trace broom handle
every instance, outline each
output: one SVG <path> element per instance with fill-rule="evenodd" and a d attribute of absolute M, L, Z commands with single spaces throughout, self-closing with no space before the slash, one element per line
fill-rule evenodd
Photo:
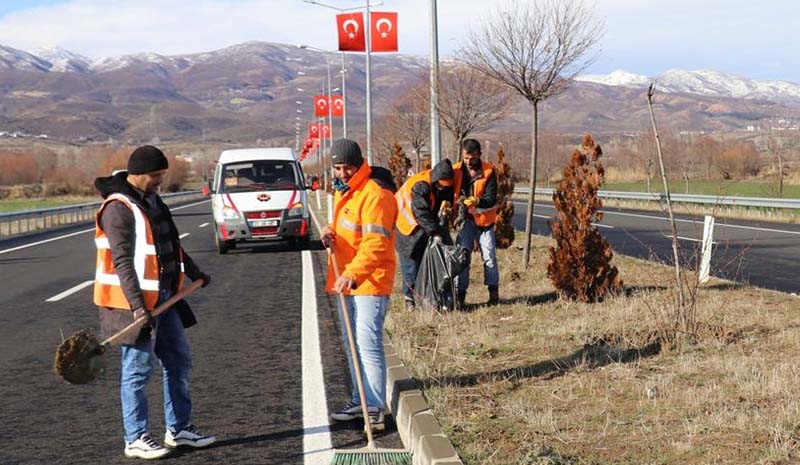
<path fill-rule="evenodd" d="M 193 282 L 187 286 L 181 289 L 174 295 L 150 312 L 150 316 L 154 318 L 163 313 L 179 301 L 193 292 L 203 285 L 203 280 L 200 279 Z M 111 336 L 100 344 L 104 346 L 111 344 L 124 337 L 134 330 L 140 328 L 148 319 L 147 315 L 143 315 L 135 320 L 119 332 Z"/>
<path fill-rule="evenodd" d="M 344 320 L 349 343 L 358 390 L 365 424 L 368 441 L 368 448 L 375 448 L 374 442 L 368 410 L 360 365 L 360 360 L 356 349 L 355 340 L 352 331 L 350 320 L 349 311 L 344 295 L 337 292 L 338 297 Z M 336 257 L 331 247 L 329 254 L 332 260 L 335 278 L 338 280 L 340 276 Z"/>

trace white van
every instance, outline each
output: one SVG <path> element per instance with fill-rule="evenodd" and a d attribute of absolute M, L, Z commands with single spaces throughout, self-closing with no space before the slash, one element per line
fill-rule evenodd
<path fill-rule="evenodd" d="M 307 244 L 311 227 L 308 206 L 307 191 L 317 189 L 316 179 L 308 186 L 294 151 L 290 148 L 255 148 L 222 151 L 218 161 L 213 178 L 208 187 L 208 193 L 212 198 L 212 208 L 217 248 L 220 254 L 224 254 L 238 243 L 263 241 L 273 239 L 287 239 L 293 246 Z"/>

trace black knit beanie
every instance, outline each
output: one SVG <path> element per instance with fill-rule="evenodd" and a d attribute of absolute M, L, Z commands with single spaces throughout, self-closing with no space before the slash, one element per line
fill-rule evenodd
<path fill-rule="evenodd" d="M 168 168 L 168 161 L 164 154 L 161 150 L 153 146 L 148 145 L 137 148 L 133 151 L 129 158 L 127 168 L 127 173 L 135 175 L 144 174 L 156 171 L 163 170 Z"/>
<path fill-rule="evenodd" d="M 333 165 L 343 164 L 359 167 L 363 164 L 363 159 L 360 147 L 355 141 L 348 139 L 338 139 L 333 142 L 330 151 Z"/>

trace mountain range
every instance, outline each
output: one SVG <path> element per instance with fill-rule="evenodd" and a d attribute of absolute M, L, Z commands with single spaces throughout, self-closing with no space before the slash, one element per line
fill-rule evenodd
<path fill-rule="evenodd" d="M 311 119 L 311 96 L 320 93 L 329 62 L 334 86 L 340 87 L 340 54 L 318 52 L 284 44 L 260 42 L 248 42 L 209 52 L 169 56 L 145 53 L 93 60 L 61 48 L 42 49 L 29 52 L 0 45 L 0 133 L 33 134 L 74 142 L 114 139 L 134 143 L 156 139 L 183 141 L 197 140 L 271 144 L 285 144 L 293 140 L 296 117 L 304 124 Z M 591 132 L 602 133 L 636 132 L 647 128 L 649 118 L 643 96 L 649 83 L 656 81 L 658 110 L 664 126 L 676 131 L 734 131 L 776 127 L 794 128 L 800 121 L 800 85 L 782 81 L 758 81 L 717 72 L 671 70 L 653 78 L 620 71 L 605 75 L 580 75 L 566 92 L 545 101 L 541 108 L 540 121 L 545 131 L 573 133 Z M 391 103 L 426 74 L 427 58 L 400 54 L 375 54 L 372 61 L 372 88 L 374 113 L 388 112 Z M 364 132 L 365 61 L 364 56 L 347 54 L 347 75 L 348 130 Z M 498 130 L 523 133 L 529 129 L 529 112 L 525 101 L 516 101 Z"/>

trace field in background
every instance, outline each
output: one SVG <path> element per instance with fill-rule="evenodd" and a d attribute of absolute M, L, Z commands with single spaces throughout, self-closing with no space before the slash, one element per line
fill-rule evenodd
<path fill-rule="evenodd" d="M 680 348 L 661 346 L 654 336 L 659 324 L 658 309 L 667 308 L 676 297 L 669 287 L 671 268 L 623 256 L 613 258 L 625 283 L 625 294 L 598 304 L 581 304 L 560 300 L 545 275 L 550 240 L 536 237 L 531 270 L 525 271 L 519 266 L 521 252 L 515 248 L 499 252 L 502 304 L 492 308 L 474 305 L 468 311 L 440 314 L 427 311 L 405 312 L 401 299 L 395 298 L 386 324 L 395 345 L 466 464 L 673 464 L 677 463 L 786 464 L 800 460 L 800 401 L 795 393 L 800 374 L 796 361 L 800 355 L 800 329 L 796 317 L 798 297 L 714 280 L 700 294 L 699 315 L 703 325 L 696 344 Z M 485 302 L 488 296 L 483 285 L 480 267 L 473 266 L 469 304 Z"/>
<path fill-rule="evenodd" d="M 690 181 L 688 194 L 703 195 L 738 196 L 751 197 L 778 197 L 774 183 L 754 181 Z M 603 186 L 603 190 L 635 192 L 647 192 L 647 184 L 643 182 L 619 182 L 615 183 L 607 183 Z M 784 184 L 783 198 L 800 198 L 800 185 L 792 184 Z M 686 194 L 686 183 L 675 181 L 669 184 L 670 192 L 674 194 Z M 659 178 L 651 183 L 651 192 L 663 192 L 663 186 Z"/>
<path fill-rule="evenodd" d="M 0 213 L 50 208 L 85 203 L 100 201 L 99 195 L 92 197 L 68 197 L 49 199 L 6 200 L 0 201 Z"/>

